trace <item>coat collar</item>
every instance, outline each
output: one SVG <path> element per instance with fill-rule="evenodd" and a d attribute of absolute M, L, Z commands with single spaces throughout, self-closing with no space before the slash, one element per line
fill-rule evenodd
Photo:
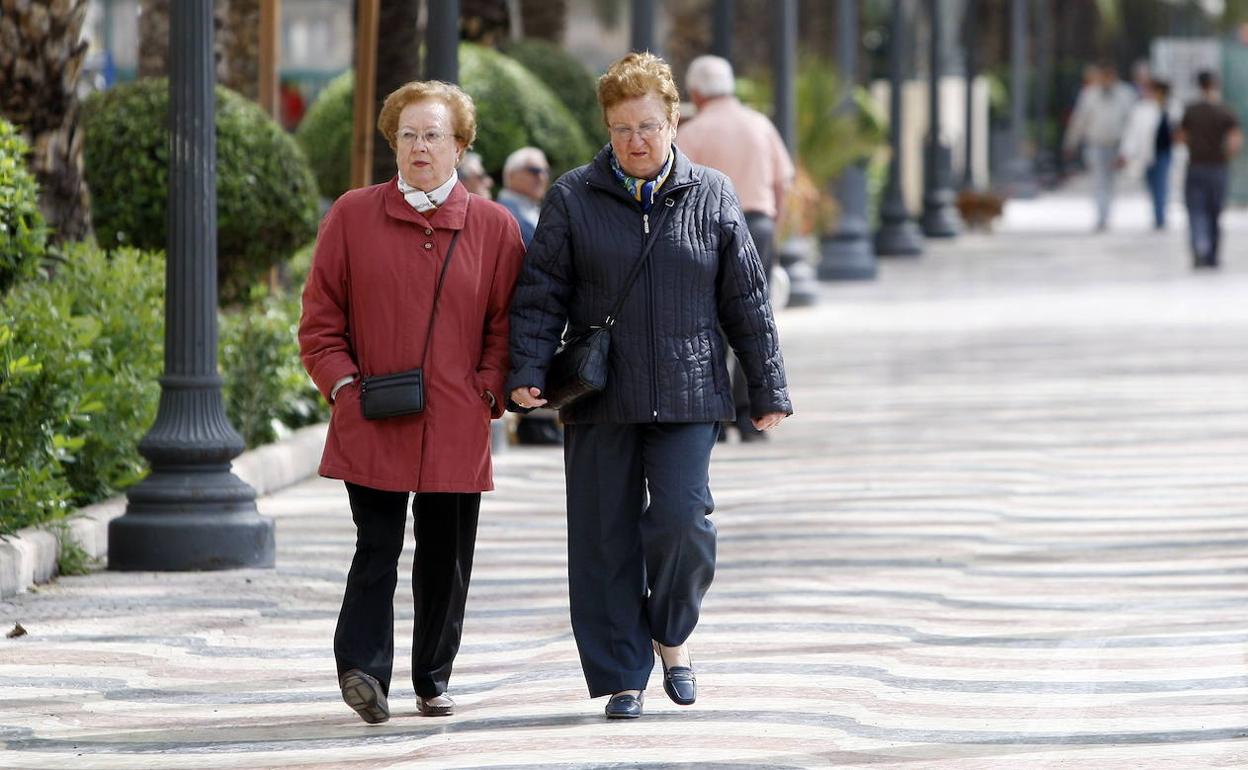
<path fill-rule="evenodd" d="M 615 193 L 620 197 L 640 206 L 629 194 L 622 184 L 616 177 L 611 167 L 611 147 L 609 143 L 600 150 L 591 163 L 587 180 L 590 185 Z M 693 164 L 685 154 L 673 145 L 672 151 L 675 155 L 672 169 L 660 190 L 660 194 L 680 187 L 701 183 L 701 175 L 697 173 Z"/>
<path fill-rule="evenodd" d="M 408 204 L 398 187 L 397 175 L 383 185 L 382 192 L 386 214 L 394 218 L 415 223 L 421 227 L 456 230 L 464 229 L 468 200 L 468 192 L 461 182 L 457 182 L 442 206 L 430 212 L 421 213 Z"/>

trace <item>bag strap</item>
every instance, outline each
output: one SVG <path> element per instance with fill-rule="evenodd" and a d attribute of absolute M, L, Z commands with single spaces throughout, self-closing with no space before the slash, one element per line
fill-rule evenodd
<path fill-rule="evenodd" d="M 436 316 L 438 301 L 449 266 L 453 256 L 458 239 L 463 229 L 454 231 L 436 286 L 430 317 L 426 331 L 426 342 L 422 357 L 420 366 L 423 367 L 425 362 L 428 358 L 434 324 Z"/>
<path fill-rule="evenodd" d="M 658 217 L 651 229 L 651 238 L 644 244 L 642 255 L 634 264 L 625 282 L 624 288 L 609 314 L 604 321 L 603 326 L 608 329 L 613 326 L 645 263 L 659 235 L 659 226 L 664 217 Z M 673 206 L 672 200 L 669 196 L 663 212 L 664 216 L 667 209 Z"/>

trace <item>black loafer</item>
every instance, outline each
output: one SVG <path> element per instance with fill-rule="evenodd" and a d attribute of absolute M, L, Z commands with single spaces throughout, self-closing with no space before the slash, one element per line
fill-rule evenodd
<path fill-rule="evenodd" d="M 354 710 L 365 723 L 375 724 L 387 721 L 390 715 L 387 699 L 377 679 L 357 669 L 353 669 L 344 673 L 340 681 L 340 688 L 344 702 Z"/>
<path fill-rule="evenodd" d="M 634 719 L 642 716 L 644 697 L 644 691 L 635 696 L 625 693 L 613 694 L 605 706 L 605 714 L 608 719 Z"/>
<path fill-rule="evenodd" d="M 663 686 L 665 692 L 672 701 L 678 705 L 691 705 L 696 702 L 697 693 L 695 672 L 691 666 L 674 666 L 670 667 L 664 662 L 659 644 L 655 641 L 655 649 L 663 668 L 664 679 Z"/>

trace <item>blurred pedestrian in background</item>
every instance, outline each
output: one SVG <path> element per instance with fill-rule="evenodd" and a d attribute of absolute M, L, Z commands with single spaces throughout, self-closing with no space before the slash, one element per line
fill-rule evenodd
<path fill-rule="evenodd" d="M 484 168 L 482 157 L 476 152 L 469 151 L 465 152 L 457 168 L 457 173 L 460 181 L 469 192 L 489 199 L 495 182 Z"/>
<path fill-rule="evenodd" d="M 1189 158 L 1184 184 L 1184 197 L 1188 215 L 1191 246 L 1195 268 L 1215 268 L 1219 266 L 1220 233 L 1220 217 L 1227 191 L 1229 161 L 1240 151 L 1243 141 L 1243 133 L 1236 115 L 1222 103 L 1218 76 L 1211 72 L 1203 70 L 1196 78 L 1201 94 L 1200 99 L 1187 107 L 1180 125 L 1179 140 L 1187 145 Z"/>
<path fill-rule="evenodd" d="M 735 81 L 731 64 L 721 57 L 707 55 L 694 58 L 686 73 L 686 87 L 698 113 L 682 128 L 678 144 L 692 162 L 708 166 L 726 174 L 735 188 L 766 277 L 770 279 L 775 233 L 775 224 L 781 215 L 786 195 L 794 181 L 795 168 L 783 141 L 769 118 L 741 103 L 735 95 Z M 748 390 L 742 366 L 733 358 L 731 376 L 736 414 L 734 423 L 744 441 L 763 439 L 766 435 L 754 427 L 751 420 Z"/>
<path fill-rule="evenodd" d="M 1112 64 L 1100 63 L 1091 73 L 1092 81 L 1081 89 L 1064 136 L 1063 149 L 1068 158 L 1073 158 L 1079 147 L 1083 146 L 1085 161 L 1092 175 L 1096 217 L 1095 231 L 1104 231 L 1108 226 L 1111 212 L 1115 178 L 1120 163 L 1119 148 L 1126 127 L 1128 116 L 1136 100 L 1133 89 L 1120 81 Z"/>
<path fill-rule="evenodd" d="M 519 409 L 542 407 L 548 367 L 566 326 L 573 335 L 604 324 L 618 300 L 624 302 L 611 327 L 606 388 L 564 407 L 569 581 L 572 628 L 591 697 L 610 696 L 604 712 L 609 719 L 639 718 L 656 653 L 663 667 L 665 693 L 678 705 L 696 700 L 696 680 L 687 644 L 715 571 L 716 529 L 709 516 L 715 506 L 709 490 L 709 462 L 721 421 L 735 416 L 719 326 L 723 328 L 745 369 L 755 428 L 771 429 L 791 412 L 784 367 L 762 267 L 731 183 L 722 173 L 693 163 L 674 144 L 681 102 L 668 65 L 651 53 L 631 53 L 614 63 L 598 81 L 598 98 L 611 139 L 591 163 L 563 175 L 549 191 L 512 305 L 510 395 Z M 637 281 L 624 290 L 635 267 Z"/>
<path fill-rule="evenodd" d="M 550 168 L 546 157 L 540 148 L 528 146 L 514 151 L 506 159 L 503 170 L 503 187 L 498 196 L 497 201 L 509 210 L 519 224 L 521 235 L 527 248 L 531 242 L 540 214 L 540 207 L 550 182 Z M 520 415 L 516 425 L 516 443 L 528 445 L 562 445 L 563 435 L 555 413 L 548 411 L 536 411 Z"/>
<path fill-rule="evenodd" d="M 459 645 L 474 552 L 481 492 L 493 489 L 489 422 L 504 410 L 510 296 L 524 255 L 516 224 L 500 205 L 468 194 L 454 167 L 477 134 L 473 100 L 454 85 L 427 80 L 408 83 L 387 96 L 377 123 L 395 154 L 399 175 L 387 182 L 347 192 L 337 199 L 322 223 L 304 293 L 299 335 L 302 363 L 333 410 L 319 474 L 344 481 L 356 530 L 355 549 L 333 640 L 342 699 L 368 723 L 387 721 L 394 652 L 394 597 L 410 493 L 414 526 L 412 676 L 419 713 L 428 716 L 450 715 L 455 704 L 445 693 Z M 411 394 L 411 384 L 365 389 L 374 376 L 411 372 L 417 367 L 423 371 L 423 408 L 396 416 L 365 418 L 362 404 L 370 395 Z"/>
<path fill-rule="evenodd" d="M 1155 229 L 1165 229 L 1173 141 L 1173 123 L 1169 113 L 1169 84 L 1160 80 L 1149 80 L 1143 86 L 1143 95 L 1131 110 L 1120 153 L 1128 177 L 1145 179 L 1153 207 Z"/>

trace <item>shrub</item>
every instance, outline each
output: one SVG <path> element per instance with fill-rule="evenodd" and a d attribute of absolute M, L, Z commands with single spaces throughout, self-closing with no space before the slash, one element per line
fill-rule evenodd
<path fill-rule="evenodd" d="M 478 134 L 473 148 L 482 155 L 484 164 L 492 173 L 498 174 L 508 154 L 525 145 L 537 146 L 545 152 L 555 175 L 590 160 L 594 151 L 574 117 L 549 88 L 519 63 L 491 49 L 465 43 L 459 47 L 460 85 L 476 101 Z M 334 198 L 346 191 L 350 172 L 351 127 L 354 86 L 352 73 L 347 72 L 337 78 L 320 95 L 302 122 L 299 138 L 309 156 L 317 157 L 317 176 L 322 196 Z M 379 135 L 374 146 L 376 152 L 390 152 Z"/>
<path fill-rule="evenodd" d="M 25 161 L 29 148 L 13 125 L 0 117 L 0 295 L 16 282 L 32 276 L 44 252 L 47 236 L 45 222 L 38 208 L 38 191 L 34 176 L 26 169 Z"/>
<path fill-rule="evenodd" d="M 69 245 L 54 279 L 31 280 L 16 287 L 0 303 L 0 512 L 0 534 L 57 518 L 74 506 L 97 501 L 138 480 L 146 472 L 136 444 L 154 417 L 159 392 L 158 377 L 163 359 L 163 261 L 159 256 L 121 249 L 111 257 L 95 246 Z"/>
<path fill-rule="evenodd" d="M 302 367 L 299 356 L 297 329 L 301 306 L 298 294 L 267 296 L 245 311 L 223 314 L 221 318 L 221 362 L 225 374 L 224 393 L 227 413 L 232 424 L 239 431 L 249 448 L 282 438 L 289 430 L 328 418 L 328 409 L 315 386 Z"/>
<path fill-rule="evenodd" d="M 587 139 L 592 145 L 601 146 L 607 142 L 608 138 L 596 92 L 596 80 L 584 66 L 562 48 L 548 41 L 537 39 L 525 39 L 506 48 L 506 54 L 517 61 L 542 81 L 562 102 L 577 121 Z"/>
<path fill-rule="evenodd" d="M 463 86 L 476 102 L 478 113 L 478 134 L 476 148 L 483 158 L 484 165 L 493 172 L 499 172 L 508 154 L 521 146 L 530 145 L 540 147 L 547 156 L 554 176 L 589 161 L 596 149 L 589 144 L 576 120 L 555 94 L 521 64 L 497 51 L 466 43 L 460 46 L 460 67 Z"/>
<path fill-rule="evenodd" d="M 349 70 L 330 82 L 319 94 L 308 109 L 296 130 L 295 137 L 307 157 L 321 195 L 328 198 L 336 198 L 350 187 L 350 154 L 352 142 L 354 113 L 353 99 L 354 83 L 353 72 Z M 377 137 L 380 147 L 375 146 L 376 151 L 386 151 L 386 144 Z"/>
<path fill-rule="evenodd" d="M 215 116 L 217 153 L 218 265 L 222 300 L 229 302 L 243 298 L 254 281 L 315 235 L 318 215 L 315 181 L 298 144 L 255 104 L 224 88 L 217 87 Z M 97 238 L 104 247 L 131 245 L 149 249 L 166 248 L 166 202 L 168 191 L 168 80 L 147 79 L 121 85 L 91 97 L 83 107 L 85 172 L 92 191 L 92 213 Z"/>

